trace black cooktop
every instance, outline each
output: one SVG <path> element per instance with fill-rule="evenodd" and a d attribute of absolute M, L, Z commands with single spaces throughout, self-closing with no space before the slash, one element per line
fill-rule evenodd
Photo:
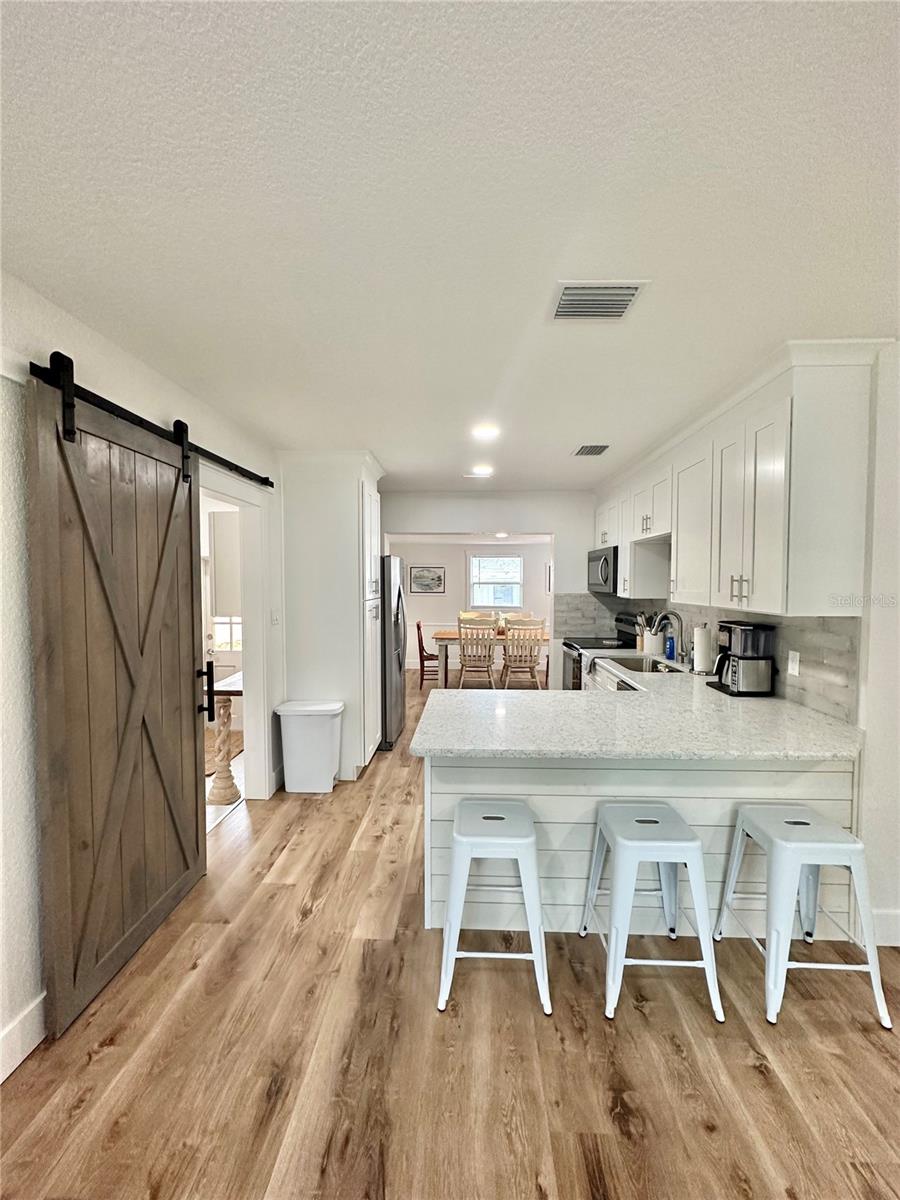
<path fill-rule="evenodd" d="M 621 647 L 623 644 L 621 640 L 615 637 L 587 637 L 573 636 L 565 639 L 565 644 L 583 650 L 615 649 Z"/>

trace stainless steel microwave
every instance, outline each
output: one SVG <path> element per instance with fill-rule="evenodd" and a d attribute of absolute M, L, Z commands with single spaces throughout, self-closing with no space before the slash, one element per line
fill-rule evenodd
<path fill-rule="evenodd" d="M 612 547 L 593 550 L 588 554 L 588 590 L 592 593 L 598 595 L 607 595 L 616 593 L 617 547 Z"/>

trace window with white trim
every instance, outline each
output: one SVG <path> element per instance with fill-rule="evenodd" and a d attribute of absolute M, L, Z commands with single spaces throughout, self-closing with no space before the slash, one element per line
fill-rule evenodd
<path fill-rule="evenodd" d="M 520 609 L 523 605 L 523 558 L 519 555 L 471 555 L 469 559 L 469 602 L 472 609 Z"/>
<path fill-rule="evenodd" d="M 215 616 L 213 620 L 213 650 L 218 651 L 240 651 L 242 647 L 242 621 L 240 617 L 221 617 Z"/>

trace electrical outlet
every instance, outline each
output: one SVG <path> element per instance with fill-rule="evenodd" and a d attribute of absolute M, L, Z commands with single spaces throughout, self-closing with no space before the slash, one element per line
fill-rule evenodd
<path fill-rule="evenodd" d="M 800 672 L 800 654 L 796 651 L 789 651 L 788 656 L 788 660 L 787 671 L 789 675 L 799 676 Z"/>

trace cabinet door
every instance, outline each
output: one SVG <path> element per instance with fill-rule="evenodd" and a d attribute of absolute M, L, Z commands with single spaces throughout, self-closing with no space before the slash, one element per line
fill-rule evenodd
<path fill-rule="evenodd" d="M 630 596 L 629 584 L 630 562 L 630 544 L 631 496 L 626 492 L 620 496 L 617 503 L 618 511 L 618 545 L 616 594 L 620 597 L 626 598 Z"/>
<path fill-rule="evenodd" d="M 364 605 L 364 698 L 363 729 L 365 749 L 365 763 L 369 761 L 380 743 L 382 732 L 381 677 L 382 664 L 381 653 L 381 606 L 379 600 L 373 600 Z"/>
<path fill-rule="evenodd" d="M 635 540 L 650 535 L 650 523 L 652 500 L 652 488 L 642 479 L 632 495 L 631 502 L 630 537 Z"/>
<path fill-rule="evenodd" d="M 782 394 L 754 409 L 746 421 L 746 443 L 742 586 L 744 606 L 752 611 L 778 613 L 786 611 L 788 508 L 788 467 L 791 396 Z"/>
<path fill-rule="evenodd" d="M 709 605 L 710 598 L 712 503 L 712 442 L 705 438 L 693 440 L 679 449 L 673 465 L 672 482 L 672 516 L 671 599 L 677 603 Z"/>
<path fill-rule="evenodd" d="M 617 559 L 617 578 L 616 595 L 622 598 L 627 598 L 632 595 L 631 586 L 631 552 L 632 548 L 630 542 L 622 542 L 619 547 Z"/>
<path fill-rule="evenodd" d="M 745 423 L 742 417 L 716 426 L 713 439 L 712 485 L 713 489 L 712 513 L 711 600 L 712 605 L 734 608 L 740 607 L 740 580 L 743 570 L 744 504 L 745 482 Z"/>
<path fill-rule="evenodd" d="M 650 519 L 648 523 L 649 531 L 654 535 L 664 534 L 670 532 L 672 528 L 672 470 L 670 466 L 658 469 L 654 474 L 649 493 L 649 509 Z"/>
<path fill-rule="evenodd" d="M 605 537 L 606 532 L 604 523 L 606 510 L 602 505 L 596 509 L 595 515 L 594 548 L 600 548 L 606 544 Z"/>
<path fill-rule="evenodd" d="M 608 541 L 603 544 L 614 545 L 619 544 L 619 500 L 617 499 L 607 503 L 605 507 L 605 519 L 604 528 Z"/>

